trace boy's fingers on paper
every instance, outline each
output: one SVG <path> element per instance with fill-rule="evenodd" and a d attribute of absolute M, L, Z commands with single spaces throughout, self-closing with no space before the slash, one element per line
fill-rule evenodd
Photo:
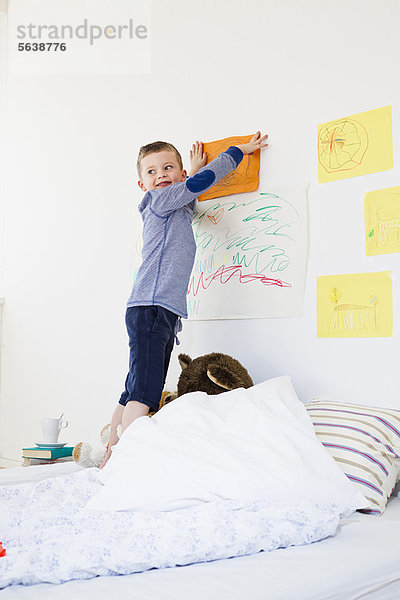
<path fill-rule="evenodd" d="M 258 143 L 262 144 L 268 137 L 268 135 L 265 135 L 261 137 L 257 140 L 257 144 Z"/>
<path fill-rule="evenodd" d="M 200 153 L 201 153 L 202 149 L 202 142 L 198 141 L 197 141 L 193 144 L 192 148 L 193 154 Z"/>

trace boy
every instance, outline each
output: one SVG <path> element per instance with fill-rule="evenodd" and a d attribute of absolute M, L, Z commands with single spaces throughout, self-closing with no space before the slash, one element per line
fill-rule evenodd
<path fill-rule="evenodd" d="M 150 409 L 157 411 L 177 331 L 181 329 L 180 317 L 187 318 L 186 297 L 189 280 L 195 257 L 196 247 L 192 228 L 193 206 L 196 198 L 238 166 L 245 154 L 250 154 L 268 145 L 264 142 L 268 136 L 257 132 L 248 143 L 229 148 L 208 164 L 200 141 L 194 144 L 190 153 L 191 165 L 189 177 L 183 168 L 181 156 L 173 145 L 163 142 L 155 142 L 140 149 L 137 164 L 140 189 L 146 193 L 139 207 L 143 222 L 143 240 L 142 263 L 137 273 L 132 292 L 127 304 L 126 323 L 129 337 L 130 355 L 129 371 L 125 384 L 125 389 L 112 416 L 110 440 L 105 458 L 99 468 L 104 467 L 111 454 L 111 447 L 118 442 L 117 425 L 122 424 L 122 432 L 138 417 L 147 415 Z"/>

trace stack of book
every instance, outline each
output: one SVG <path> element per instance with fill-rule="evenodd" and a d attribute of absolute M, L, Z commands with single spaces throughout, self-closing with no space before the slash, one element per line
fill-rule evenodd
<path fill-rule="evenodd" d="M 54 447 L 48 447 L 41 445 L 40 447 L 36 446 L 22 449 L 23 455 L 23 466 L 27 466 L 41 464 L 51 464 L 72 461 L 73 459 L 72 454 L 74 446 Z"/>

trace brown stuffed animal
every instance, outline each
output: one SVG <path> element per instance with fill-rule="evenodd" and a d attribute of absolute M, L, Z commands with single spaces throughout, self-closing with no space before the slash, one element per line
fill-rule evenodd
<path fill-rule="evenodd" d="M 253 382 L 247 370 L 235 359 L 228 355 L 220 353 L 211 353 L 192 360 L 188 355 L 183 354 L 179 354 L 178 358 L 182 371 L 178 381 L 177 392 L 177 396 L 196 391 L 201 391 L 205 392 L 209 395 L 213 395 L 241 387 L 246 388 L 253 386 Z"/>

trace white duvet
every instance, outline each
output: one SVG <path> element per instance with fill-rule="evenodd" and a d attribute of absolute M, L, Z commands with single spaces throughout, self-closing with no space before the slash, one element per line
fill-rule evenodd
<path fill-rule="evenodd" d="M 314 542 L 334 534 L 341 516 L 366 505 L 365 500 L 347 479 L 315 437 L 312 425 L 288 378 L 272 379 L 247 390 L 241 389 L 211 397 L 201 393 L 188 394 L 165 407 L 153 418 L 141 417 L 125 431 L 104 471 L 89 469 L 66 476 L 18 486 L 0 487 L 0 538 L 8 554 L 0 560 L 0 587 L 16 584 L 55 583 L 104 575 L 116 575 L 236 556 Z"/>

